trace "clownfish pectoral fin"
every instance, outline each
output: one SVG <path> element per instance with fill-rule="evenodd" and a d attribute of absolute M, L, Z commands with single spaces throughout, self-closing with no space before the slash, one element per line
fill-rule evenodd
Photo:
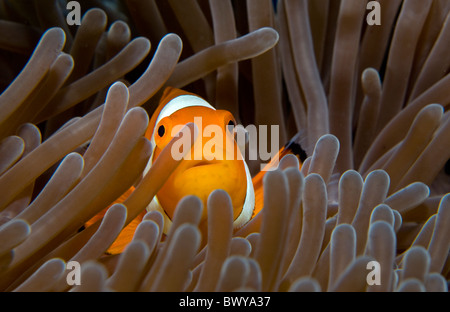
<path fill-rule="evenodd" d="M 252 179 L 254 188 L 255 196 L 255 207 L 252 218 L 256 216 L 260 212 L 263 207 L 264 202 L 263 193 L 263 179 L 266 172 L 277 168 L 279 160 L 280 160 L 285 156 L 289 154 L 295 155 L 299 160 L 300 165 L 298 169 L 301 169 L 302 163 L 306 160 L 307 156 L 306 152 L 302 147 L 301 142 L 304 142 L 304 136 L 302 132 L 299 132 L 283 147 L 279 150 L 275 157 L 257 174 Z"/>
<path fill-rule="evenodd" d="M 110 247 L 108 248 L 107 253 L 110 254 L 118 254 L 123 252 L 127 246 L 132 240 L 136 230 L 137 226 L 142 222 L 143 218 L 147 212 L 145 210 L 142 212 L 134 219 L 121 231 L 119 235 Z"/>
<path fill-rule="evenodd" d="M 132 186 L 108 207 L 104 209 L 89 220 L 85 223 L 85 226 L 88 227 L 90 226 L 99 220 L 103 218 L 108 209 L 114 204 L 119 203 L 123 203 L 131 194 L 134 190 L 136 188 Z"/>
<path fill-rule="evenodd" d="M 121 253 L 132 239 L 137 226 L 142 220 L 146 212 L 145 209 L 140 215 L 133 220 L 124 228 L 116 239 L 106 252 L 109 254 L 116 254 Z M 99 220 L 103 218 L 107 210 L 113 205 L 117 203 L 123 203 L 131 194 L 134 191 L 135 187 L 131 187 L 108 207 L 103 210 L 86 222 L 84 226 L 88 227 L 95 223 Z"/>

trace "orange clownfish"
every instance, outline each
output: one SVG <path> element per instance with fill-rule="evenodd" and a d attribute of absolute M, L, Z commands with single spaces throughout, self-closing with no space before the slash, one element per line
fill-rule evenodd
<path fill-rule="evenodd" d="M 180 127 L 190 122 L 195 122 L 200 134 L 188 156 L 184 158 L 159 191 L 147 208 L 147 211 L 154 210 L 160 211 L 164 217 L 164 233 L 168 233 L 177 203 L 184 197 L 188 195 L 195 195 L 201 199 L 205 208 L 209 194 L 216 189 L 223 189 L 231 196 L 234 213 L 234 227 L 238 228 L 248 222 L 252 216 L 255 204 L 255 195 L 249 170 L 234 139 L 233 135 L 226 127 L 236 125 L 234 117 L 226 110 L 217 110 L 206 101 L 200 97 L 187 92 L 169 87 L 165 91 L 157 108 L 150 121 L 146 136 L 151 140 L 154 151 L 144 172 L 146 174 L 155 160 L 177 132 L 176 127 Z M 206 147 L 211 138 L 204 136 L 211 135 L 211 125 L 220 128 L 222 133 L 222 140 L 211 149 Z M 225 146 L 232 146 L 233 155 L 229 155 Z M 206 208 L 201 218 L 206 219 Z"/>
<path fill-rule="evenodd" d="M 180 127 L 190 122 L 194 122 L 199 130 L 199 136 L 191 149 L 189 157 L 184 157 L 178 166 L 158 192 L 146 209 L 123 230 L 108 252 L 113 254 L 121 252 L 132 239 L 135 229 L 147 211 L 156 210 L 164 216 L 164 234 L 168 234 L 177 203 L 184 197 L 188 195 L 195 195 L 201 199 L 205 208 L 210 193 L 217 189 L 222 189 L 230 195 L 234 212 L 234 221 L 233 226 L 235 230 L 243 226 L 262 209 L 262 178 L 265 172 L 261 172 L 252 179 L 249 169 L 241 153 L 230 127 L 236 126 L 236 121 L 231 113 L 224 110 L 217 110 L 202 98 L 194 94 L 168 86 L 164 91 L 159 104 L 152 116 L 145 136 L 152 142 L 153 152 L 145 169 L 143 175 L 145 175 L 161 152 L 177 133 Z M 294 153 L 302 162 L 306 156 L 297 143 L 292 141 L 279 151 L 279 158 L 288 153 Z M 211 143 L 211 129 L 221 129 L 222 136 L 214 137 L 216 143 L 223 143 L 206 146 Z M 123 202 L 135 188 L 131 188 L 115 202 Z M 88 226 L 103 216 L 103 212 L 87 222 Z M 206 209 L 204 209 L 201 222 L 207 221 Z"/>

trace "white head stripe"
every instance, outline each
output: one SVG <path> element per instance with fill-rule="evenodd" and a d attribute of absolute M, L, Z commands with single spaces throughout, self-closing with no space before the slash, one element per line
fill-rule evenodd
<path fill-rule="evenodd" d="M 158 116 L 154 126 L 153 133 L 151 138 L 151 142 L 154 150 L 156 146 L 155 140 L 155 136 L 156 128 L 159 122 L 164 118 L 170 116 L 177 111 L 187 107 L 193 107 L 197 106 L 204 107 L 216 110 L 213 106 L 211 106 L 208 102 L 197 96 L 191 95 L 180 95 L 171 100 L 163 107 Z M 152 164 L 153 160 L 153 153 L 145 169 L 143 174 L 146 175 L 150 168 Z"/>
<path fill-rule="evenodd" d="M 177 111 L 187 107 L 200 106 L 209 108 L 215 110 L 215 108 L 208 103 L 208 102 L 197 96 L 191 95 L 180 95 L 167 103 L 161 111 L 157 119 L 155 126 L 162 119 L 171 115 Z"/>
<path fill-rule="evenodd" d="M 164 118 L 170 116 L 174 113 L 184 108 L 197 106 L 206 107 L 214 110 L 216 109 L 207 102 L 201 98 L 197 96 L 191 95 L 182 95 L 178 96 L 167 103 L 163 108 L 159 114 L 154 126 L 152 138 L 151 137 L 152 147 L 156 147 L 154 137 L 157 125 Z"/>

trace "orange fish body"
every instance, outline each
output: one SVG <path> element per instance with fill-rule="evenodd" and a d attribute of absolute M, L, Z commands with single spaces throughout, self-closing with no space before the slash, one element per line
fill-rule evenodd
<path fill-rule="evenodd" d="M 156 210 L 161 212 L 164 217 L 164 233 L 168 234 L 177 203 L 184 197 L 188 195 L 195 195 L 201 199 L 205 208 L 210 193 L 216 189 L 225 190 L 230 196 L 232 202 L 234 214 L 234 230 L 238 229 L 244 225 L 262 209 L 262 179 L 265 172 L 261 172 L 252 179 L 247 165 L 242 156 L 231 129 L 237 124 L 232 114 L 224 110 L 217 110 L 199 96 L 179 89 L 168 87 L 164 91 L 159 104 L 152 116 L 145 136 L 151 141 L 154 149 L 151 157 L 143 174 L 146 174 L 155 160 L 164 148 L 185 124 L 194 121 L 199 131 L 199 135 L 192 148 L 182 160 L 179 165 L 162 187 L 147 208 L 138 217 L 125 227 L 108 252 L 113 254 L 121 252 L 131 240 L 135 230 L 147 211 Z M 131 188 L 115 202 L 123 202 L 135 188 Z M 103 216 L 104 212 L 89 220 L 87 227 Z M 207 218 L 206 213 L 208 209 L 204 209 L 200 223 L 205 225 Z M 289 152 L 289 148 L 285 147 L 279 151 L 280 158 Z"/>

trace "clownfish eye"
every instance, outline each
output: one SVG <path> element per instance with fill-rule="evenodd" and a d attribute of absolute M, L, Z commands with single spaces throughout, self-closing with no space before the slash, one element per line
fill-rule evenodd
<path fill-rule="evenodd" d="M 165 128 L 162 124 L 158 129 L 158 135 L 161 137 L 163 137 L 165 133 Z"/>

